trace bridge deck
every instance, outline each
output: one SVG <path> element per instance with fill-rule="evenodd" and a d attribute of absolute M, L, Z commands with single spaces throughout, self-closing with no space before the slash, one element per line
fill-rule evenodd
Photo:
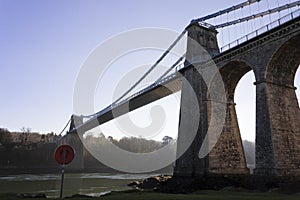
<path fill-rule="evenodd" d="M 161 83 L 144 90 L 136 95 L 134 95 L 129 99 L 118 104 L 113 107 L 107 108 L 101 111 L 95 116 L 69 132 L 70 133 L 77 131 L 81 133 L 92 129 L 113 119 L 123 115 L 134 110 L 144 106 L 181 90 L 181 86 L 182 82 L 181 79 L 180 72 L 176 72 L 176 74 L 170 75 L 173 77 Z M 274 33 L 291 25 L 292 24 L 300 21 L 300 17 L 295 18 L 268 31 L 234 47 L 228 50 L 221 53 L 212 59 L 216 62 L 232 52 L 243 48 L 251 43 L 258 41 L 263 37 L 274 34 Z M 186 67 L 179 70 L 188 70 L 191 66 Z"/>

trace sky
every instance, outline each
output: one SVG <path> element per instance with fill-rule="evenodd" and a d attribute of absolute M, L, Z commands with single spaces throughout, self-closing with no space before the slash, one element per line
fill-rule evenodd
<path fill-rule="evenodd" d="M 149 1 L 143 0 L 63 0 L 25 0 L 0 0 L 0 89 L 1 93 L 0 104 L 0 127 L 6 128 L 12 131 L 18 131 L 23 127 L 29 127 L 34 131 L 44 133 L 52 132 L 59 133 L 73 113 L 73 92 L 77 77 L 83 64 L 89 55 L 97 46 L 113 36 L 129 30 L 151 27 L 161 28 L 181 32 L 191 20 L 242 2 L 244 0 L 189 0 L 185 1 L 171 0 L 153 0 Z M 255 121 L 254 117 L 255 105 L 254 81 L 253 74 L 248 73 L 241 81 L 238 87 L 236 99 L 237 103 L 237 109 L 242 137 L 249 140 L 254 140 Z M 265 23 L 268 19 L 264 21 L 255 21 L 250 25 L 235 27 L 235 34 L 220 33 L 218 37 L 223 39 L 219 46 L 225 44 L 250 30 L 249 26 L 258 26 Z M 170 109 L 171 116 L 175 116 L 173 123 L 169 122 L 165 134 L 176 137 L 178 126 L 178 119 L 179 105 L 177 100 Z M 260 8 L 276 6 L 278 1 L 282 4 L 290 2 L 288 0 L 268 1 L 264 0 Z M 115 130 L 108 125 L 106 129 L 111 136 Z M 299 88 L 300 84 L 298 72 L 295 83 Z M 103 107 L 105 103 L 96 105 L 97 109 Z M 252 10 L 258 10 L 259 6 L 252 8 Z M 166 105 L 167 100 L 159 102 Z M 153 56 L 153 62 L 159 57 Z M 96 97 L 106 94 L 100 93 Z M 250 9 L 243 12 L 251 12 Z M 110 73 L 112 80 L 114 75 Z M 248 122 L 251 115 L 251 123 Z M 297 93 L 299 97 L 299 89 Z"/>

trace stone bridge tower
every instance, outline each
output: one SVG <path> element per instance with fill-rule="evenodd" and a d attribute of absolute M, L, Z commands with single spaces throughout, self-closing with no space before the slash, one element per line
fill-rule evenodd
<path fill-rule="evenodd" d="M 208 87 L 204 79 L 207 77 L 203 77 L 196 71 L 204 67 L 198 64 L 207 61 L 219 54 L 219 48 L 217 42 L 217 30 L 206 26 L 202 26 L 197 23 L 191 23 L 186 29 L 188 32 L 188 38 L 186 60 L 185 65 L 190 67 L 182 72 L 182 88 L 179 125 L 177 152 L 183 152 L 186 145 L 190 142 L 191 144 L 187 150 L 177 159 L 174 171 L 174 176 L 185 176 L 190 177 L 207 175 L 212 173 L 221 174 L 239 174 L 250 173 L 246 166 L 246 162 L 235 111 L 235 104 L 233 98 L 233 91 L 229 86 L 225 86 L 227 100 L 219 103 L 225 104 L 226 110 L 226 114 L 225 123 L 220 137 L 217 143 L 207 156 L 203 158 L 199 158 L 198 154 L 201 146 L 207 133 L 210 120 L 210 109 L 211 103 L 209 98 Z M 196 100 L 193 101 L 191 92 L 196 95 Z M 197 129 L 195 135 L 192 133 L 195 128 Z M 188 141 L 192 139 L 194 141 Z"/>
<path fill-rule="evenodd" d="M 68 165 L 68 169 L 69 169 L 73 171 L 82 171 L 84 168 L 84 162 L 83 153 L 84 149 L 83 144 L 77 132 L 76 131 L 71 133 L 70 133 L 63 139 L 61 143 L 63 144 L 67 144 L 71 146 L 72 146 L 75 151 L 75 156 L 73 161 Z M 70 130 L 83 123 L 83 121 L 81 117 L 80 116 L 72 115 L 71 119 Z"/>
<path fill-rule="evenodd" d="M 218 49 L 215 30 L 192 23 L 187 29 L 189 38 L 186 58 L 190 61 L 182 71 L 182 90 L 179 131 L 177 152 L 184 151 L 183 146 L 189 143 L 188 139 L 193 138 L 192 143 L 182 156 L 177 160 L 174 172 L 174 176 L 200 176 L 208 174 L 248 174 L 235 108 L 234 91 L 239 81 L 246 73 L 252 71 L 255 77 L 256 97 L 256 164 L 254 174 L 262 176 L 300 176 L 300 111 L 294 85 L 295 75 L 300 63 L 300 17 L 296 17 L 285 23 L 222 53 L 218 54 Z M 205 54 L 203 49 L 191 42 L 192 39 L 198 43 L 213 57 L 213 61 L 221 75 L 226 95 L 226 99 L 219 102 L 226 106 L 226 116 L 222 132 L 215 146 L 206 157 L 199 159 L 198 153 L 209 126 L 212 101 L 204 80 L 196 71 L 206 66 L 198 64 L 206 60 Z M 191 135 L 192 128 L 197 124 L 197 130 L 195 136 Z M 191 97 L 194 92 L 197 97 L 195 101 Z"/>

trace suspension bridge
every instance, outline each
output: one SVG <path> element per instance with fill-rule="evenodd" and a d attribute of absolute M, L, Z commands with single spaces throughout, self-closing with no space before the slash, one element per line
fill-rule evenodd
<path fill-rule="evenodd" d="M 249 0 L 201 18 L 193 19 L 190 23 L 155 63 L 126 91 L 108 106 L 96 113 L 86 116 L 73 116 L 66 126 L 71 122 L 70 130 L 60 140 L 64 140 L 69 135 L 86 132 L 98 126 L 143 106 L 181 90 L 180 121 L 179 126 L 177 151 L 183 151 L 181 144 L 186 142 L 191 128 L 196 122 L 199 127 L 195 136 L 190 146 L 182 152 L 182 156 L 176 161 L 174 176 L 199 176 L 210 173 L 225 174 L 249 174 L 245 159 L 234 104 L 234 91 L 239 80 L 249 71 L 253 71 L 256 81 L 256 174 L 273 176 L 300 175 L 300 111 L 295 93 L 294 78 L 297 69 L 300 63 L 299 55 L 300 51 L 300 1 L 288 1 L 279 4 L 275 7 L 264 9 L 259 5 L 267 0 Z M 203 79 L 195 70 L 203 68 L 209 68 L 212 64 L 216 66 L 223 80 L 226 97 L 220 103 L 225 106 L 225 118 L 220 137 L 209 154 L 202 157 L 198 156 L 199 151 L 209 129 L 211 110 L 211 102 L 215 101 L 208 92 L 208 87 Z M 182 55 L 152 83 L 136 92 L 136 89 L 149 74 L 159 67 L 161 62 L 171 53 L 173 48 L 183 39 L 188 39 L 186 52 Z M 227 28 L 232 27 L 241 29 L 245 23 L 251 23 L 256 20 L 260 26 L 246 33 L 221 47 L 218 46 L 224 36 L 217 36 L 219 30 L 219 35 Z M 190 102 L 188 95 L 187 82 L 196 94 L 198 102 Z M 190 40 L 196 41 L 210 55 L 209 59 L 201 57 L 202 50 L 195 47 Z M 255 6 L 257 13 L 247 13 L 242 11 Z M 197 115 L 201 116 L 199 122 L 191 120 Z M 193 113 L 195 106 L 199 107 L 200 113 Z M 227 21 L 222 20 L 225 14 Z M 229 19 L 230 13 L 233 18 Z M 237 11 L 240 15 L 237 18 Z"/>

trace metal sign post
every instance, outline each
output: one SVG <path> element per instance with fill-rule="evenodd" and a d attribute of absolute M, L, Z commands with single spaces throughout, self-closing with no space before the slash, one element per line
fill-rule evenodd
<path fill-rule="evenodd" d="M 60 198 L 62 198 L 63 192 L 64 179 L 65 169 L 65 165 L 71 163 L 71 162 L 74 158 L 74 151 L 72 147 L 68 145 L 62 145 L 58 147 L 55 152 L 55 159 L 57 162 L 57 163 L 62 165 L 61 176 L 61 181 L 60 194 Z"/>

